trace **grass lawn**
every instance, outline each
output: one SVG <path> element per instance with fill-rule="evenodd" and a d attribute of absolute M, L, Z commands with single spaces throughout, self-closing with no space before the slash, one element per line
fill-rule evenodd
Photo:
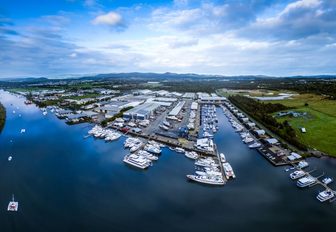
<path fill-rule="evenodd" d="M 285 117 L 279 118 L 280 121 L 287 120 L 289 121 L 293 128 L 297 130 L 297 134 L 301 142 L 302 142 L 312 148 L 315 148 L 328 154 L 336 157 L 336 134 L 335 136 L 336 128 L 336 101 L 325 99 L 324 97 L 312 94 L 299 94 L 301 95 L 294 96 L 293 99 L 289 99 L 276 101 L 267 101 L 265 102 L 279 103 L 283 104 L 287 106 L 295 107 L 294 111 L 301 112 L 307 112 L 307 116 L 303 116 L 295 118 L 293 117 Z M 305 127 L 307 131 L 306 133 L 302 133 L 300 129 L 301 127 Z M 308 106 L 305 106 L 305 103 L 308 103 Z"/>

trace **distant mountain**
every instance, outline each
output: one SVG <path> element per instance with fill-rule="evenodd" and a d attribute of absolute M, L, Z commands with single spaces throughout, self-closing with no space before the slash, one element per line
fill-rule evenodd
<path fill-rule="evenodd" d="M 273 79 L 277 78 L 284 79 L 314 79 L 312 78 L 321 79 L 331 79 L 336 78 L 336 75 L 328 75 L 294 76 L 283 77 L 279 76 L 253 75 L 243 75 L 231 76 L 217 75 L 199 74 L 189 73 L 181 74 L 168 72 L 164 73 L 151 73 L 132 72 L 128 73 L 118 73 L 96 74 L 90 74 L 81 76 L 79 75 L 62 75 L 62 78 L 52 77 L 49 78 L 45 77 L 38 77 L 6 78 L 0 79 L 0 81 L 13 82 L 42 82 L 64 80 L 111 80 L 109 79 L 121 80 L 125 79 L 132 80 L 154 80 L 159 81 L 188 80 L 192 81 L 201 80 L 216 80 L 220 79 L 227 80 L 246 80 L 269 79 Z"/>

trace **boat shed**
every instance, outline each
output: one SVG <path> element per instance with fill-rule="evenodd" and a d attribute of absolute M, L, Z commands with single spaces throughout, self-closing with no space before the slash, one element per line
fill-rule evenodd
<path fill-rule="evenodd" d="M 145 103 L 141 105 L 135 107 L 123 113 L 123 118 L 127 120 L 133 119 L 138 120 L 143 120 L 147 119 L 153 114 L 156 109 L 160 107 L 160 105 L 156 103 L 152 102 L 148 103 Z"/>
<path fill-rule="evenodd" d="M 169 112 L 169 116 L 177 116 L 182 109 L 185 103 L 185 101 L 181 101 Z"/>

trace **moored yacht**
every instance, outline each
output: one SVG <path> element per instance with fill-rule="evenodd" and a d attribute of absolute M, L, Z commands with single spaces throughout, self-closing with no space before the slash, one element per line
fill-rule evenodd
<path fill-rule="evenodd" d="M 11 161 L 12 160 L 12 156 L 9 156 L 8 159 L 8 161 Z"/>
<path fill-rule="evenodd" d="M 308 167 L 309 166 L 308 162 L 304 161 L 300 161 L 298 164 L 298 167 L 302 169 Z"/>
<path fill-rule="evenodd" d="M 149 144 L 147 144 L 144 148 L 145 151 L 150 152 L 155 154 L 159 154 L 161 153 L 161 149 L 159 147 Z"/>
<path fill-rule="evenodd" d="M 261 146 L 261 143 L 255 142 L 253 144 L 249 145 L 249 148 L 254 149 L 252 148 L 257 148 Z"/>
<path fill-rule="evenodd" d="M 186 151 L 185 154 L 186 157 L 192 159 L 196 160 L 197 158 L 198 160 L 199 156 L 196 152 L 192 151 L 190 152 Z"/>
<path fill-rule="evenodd" d="M 331 199 L 335 196 L 335 193 L 330 189 L 326 189 L 328 190 L 323 191 L 318 194 L 316 198 L 321 202 L 324 202 Z"/>
<path fill-rule="evenodd" d="M 333 178 L 329 177 L 324 177 L 326 178 L 322 179 L 322 183 L 326 184 L 327 185 L 333 182 Z"/>
<path fill-rule="evenodd" d="M 225 153 L 220 153 L 220 158 L 222 163 L 223 161 L 223 163 L 226 162 L 226 158 L 224 154 Z"/>
<path fill-rule="evenodd" d="M 304 177 L 298 180 L 297 182 L 297 186 L 301 188 L 309 186 L 315 183 L 316 183 L 316 178 L 315 178 L 311 176 L 308 176 Z"/>
<path fill-rule="evenodd" d="M 126 163 L 135 167 L 137 167 L 141 169 L 144 169 L 150 166 L 151 164 L 151 162 L 143 156 L 134 154 L 129 154 L 131 155 L 126 155 L 123 160 Z"/>
<path fill-rule="evenodd" d="M 188 178 L 191 180 L 201 183 L 213 185 L 224 185 L 224 181 L 222 177 L 220 176 L 212 176 L 204 175 L 200 176 L 196 175 L 187 175 L 187 179 Z"/>
<path fill-rule="evenodd" d="M 301 170 L 296 170 L 298 171 L 294 171 L 293 173 L 290 173 L 290 178 L 293 180 L 298 179 L 306 175 L 306 174 L 305 172 Z"/>

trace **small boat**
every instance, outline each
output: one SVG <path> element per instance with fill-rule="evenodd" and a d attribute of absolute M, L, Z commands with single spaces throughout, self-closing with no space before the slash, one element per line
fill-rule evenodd
<path fill-rule="evenodd" d="M 8 161 L 11 161 L 12 160 L 12 156 L 9 156 L 8 159 Z"/>
<path fill-rule="evenodd" d="M 304 161 L 300 161 L 298 164 L 298 167 L 302 169 L 308 167 L 309 166 L 308 162 Z"/>
<path fill-rule="evenodd" d="M 25 133 L 26 131 L 26 129 L 22 128 L 24 129 L 21 129 L 20 133 Z"/>
<path fill-rule="evenodd" d="M 220 153 L 220 158 L 222 163 L 223 161 L 223 163 L 226 162 L 226 158 L 224 154 L 225 153 Z"/>
<path fill-rule="evenodd" d="M 295 171 L 289 175 L 292 180 L 298 179 L 306 175 L 306 174 L 305 172 L 301 170 L 296 170 L 298 171 Z"/>
<path fill-rule="evenodd" d="M 47 115 L 48 114 L 47 111 L 43 111 L 43 115 Z"/>
<path fill-rule="evenodd" d="M 14 193 L 12 196 L 12 199 L 9 203 L 7 209 L 7 211 L 18 211 L 18 207 L 19 203 L 14 200 Z"/>
<path fill-rule="evenodd" d="M 322 179 L 322 183 L 326 184 L 327 185 L 333 182 L 333 178 L 329 177 L 324 177 L 326 178 Z"/>
<path fill-rule="evenodd" d="M 261 146 L 261 143 L 256 142 L 254 143 L 250 145 L 249 144 L 249 148 L 254 149 L 252 148 L 257 148 Z"/>
<path fill-rule="evenodd" d="M 178 147 L 177 146 L 174 150 L 179 153 L 183 153 L 186 151 L 182 148 Z"/>
<path fill-rule="evenodd" d="M 331 199 L 335 196 L 334 192 L 330 189 L 326 189 L 328 190 L 323 191 L 318 194 L 316 198 L 321 202 L 324 202 Z"/>

